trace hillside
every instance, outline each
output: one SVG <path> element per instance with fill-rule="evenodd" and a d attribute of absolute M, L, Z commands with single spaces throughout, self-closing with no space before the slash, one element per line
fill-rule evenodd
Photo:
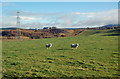
<path fill-rule="evenodd" d="M 81 33 L 75 37 L 56 38 L 44 39 L 29 40 L 19 41 L 3 41 L 2 44 L 2 61 L 3 77 L 48 77 L 50 78 L 55 77 L 53 78 L 66 77 L 68 78 L 73 77 L 79 77 L 83 78 L 88 77 L 94 78 L 95 77 L 103 77 L 112 78 L 114 79 L 119 76 L 118 70 L 119 72 L 118 65 L 118 57 L 119 59 L 118 52 L 118 36 L 104 36 L 107 34 L 116 33 L 116 31 L 114 30 L 85 30 L 85 31 Z M 70 47 L 70 46 L 73 42 L 74 44 L 78 43 L 80 44 L 78 48 L 79 49 L 75 49 L 71 50 Z M 49 43 L 51 43 L 54 45 L 49 49 L 47 51 L 45 45 Z"/>
<path fill-rule="evenodd" d="M 120 33 L 118 29 L 112 29 L 114 30 L 109 29 L 111 30 L 86 30 L 80 34 L 79 35 L 89 36 L 90 35 L 95 35 L 108 36 L 120 36 Z"/>
<path fill-rule="evenodd" d="M 23 29 L 20 29 L 19 33 L 20 31 L 21 33 L 20 37 L 21 36 L 24 40 L 24 38 L 33 39 L 47 38 L 62 37 L 66 37 L 75 36 L 82 32 L 83 31 L 85 30 L 77 29 L 70 30 L 64 29 L 50 29 L 36 30 L 29 30 L 25 29 L 27 30 Z M 2 33 L 3 38 L 14 39 L 17 35 L 17 31 L 15 30 L 3 30 Z"/>

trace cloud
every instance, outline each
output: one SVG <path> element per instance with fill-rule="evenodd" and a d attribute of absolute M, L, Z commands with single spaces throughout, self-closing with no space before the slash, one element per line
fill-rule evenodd
<path fill-rule="evenodd" d="M 52 15 L 57 16 L 65 13 L 43 13 L 35 12 L 23 11 L 19 11 L 21 17 L 22 16 L 30 16 L 28 17 L 33 16 L 31 17 L 36 16 L 43 16 L 41 17 L 46 16 L 54 16 Z M 13 10 L 11 11 L 6 11 L 5 14 L 10 16 L 14 16 L 17 15 L 17 11 Z"/>
<path fill-rule="evenodd" d="M 16 26 L 17 20 L 17 16 L 2 16 L 2 27 L 15 26 Z M 33 21 L 42 20 L 42 18 L 38 17 L 30 17 L 26 16 L 28 17 L 24 16 L 21 16 L 20 19 L 21 25 L 25 23 L 27 24 L 28 23 Z M 23 22 L 23 23 L 22 24 L 22 22 Z"/>
<path fill-rule="evenodd" d="M 24 21 L 25 21 L 38 20 L 42 20 L 42 18 L 40 17 L 26 17 L 24 16 L 19 18 Z"/>
<path fill-rule="evenodd" d="M 24 27 L 34 27 L 43 28 L 45 26 L 51 26 L 66 27 L 92 27 L 105 25 L 110 24 L 117 24 L 118 22 L 118 10 L 116 9 L 114 10 L 112 10 L 100 12 L 96 12 L 84 13 L 79 12 L 63 13 L 34 13 L 26 11 L 22 11 L 20 14 L 21 20 L 21 26 Z M 3 21 L 4 19 L 4 24 L 5 26 L 3 27 L 11 25 L 12 27 L 12 24 L 15 25 L 16 19 L 16 12 L 14 11 L 9 11 L 11 12 L 7 12 L 7 15 L 9 16 L 2 16 L 4 17 Z"/>
<path fill-rule="evenodd" d="M 12 6 L 16 6 L 16 4 L 12 2 L 3 2 L 2 4 L 3 8 L 5 6 L 11 5 Z"/>
<path fill-rule="evenodd" d="M 84 17 L 93 17 L 95 13 L 85 13 L 77 12 L 73 12 L 74 15 Z"/>
<path fill-rule="evenodd" d="M 93 13 L 94 15 L 93 16 L 88 18 L 89 19 L 83 20 L 81 20 L 77 23 L 79 24 L 80 22 L 82 27 L 82 25 L 87 26 L 98 26 L 110 24 L 117 24 L 118 22 L 118 10 L 112 10 L 108 11 L 100 12 Z M 90 13 L 90 15 L 91 15 L 91 14 Z"/>

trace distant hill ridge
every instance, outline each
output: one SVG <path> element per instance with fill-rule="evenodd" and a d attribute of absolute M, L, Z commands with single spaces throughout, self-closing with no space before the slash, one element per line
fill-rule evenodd
<path fill-rule="evenodd" d="M 120 24 L 109 24 L 104 26 L 98 27 L 93 27 L 94 28 L 105 28 L 117 26 L 120 26 Z M 5 28 L 0 28 L 0 30 L 14 30 L 19 28 L 16 27 L 9 27 Z M 72 29 L 70 30 L 75 29 L 87 29 L 85 28 L 60 28 L 63 29 Z M 28 29 L 31 30 L 36 30 L 34 29 Z M 21 28 L 19 29 L 23 29 L 25 28 Z M 91 27 L 91 28 L 92 28 L 92 27 Z"/>
<path fill-rule="evenodd" d="M 111 27 L 116 26 L 120 26 L 120 24 L 108 24 L 110 25 L 101 26 L 104 27 Z"/>
<path fill-rule="evenodd" d="M 0 28 L 0 30 L 14 30 L 19 28 L 13 27 L 8 27 L 6 28 Z"/>

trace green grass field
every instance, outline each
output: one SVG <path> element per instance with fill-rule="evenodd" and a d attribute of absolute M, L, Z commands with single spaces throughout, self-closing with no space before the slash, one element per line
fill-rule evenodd
<path fill-rule="evenodd" d="M 87 30 L 75 37 L 54 38 L 44 39 L 31 40 L 17 41 L 3 41 L 2 44 L 2 61 L 3 73 L 3 77 L 118 77 L 119 73 L 118 75 L 119 68 L 118 70 L 118 36 L 117 31 L 113 30 Z M 70 48 L 70 44 L 73 43 L 78 43 L 80 44 L 78 48 L 79 49 L 75 49 L 71 50 Z M 53 45 L 50 49 L 46 49 L 45 44 L 47 44 L 48 43 L 52 43 Z"/>

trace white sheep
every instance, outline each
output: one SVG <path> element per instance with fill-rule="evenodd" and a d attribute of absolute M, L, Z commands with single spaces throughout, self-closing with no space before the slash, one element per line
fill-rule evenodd
<path fill-rule="evenodd" d="M 71 44 L 71 49 L 74 48 L 76 48 L 77 49 L 79 45 L 80 44 Z"/>
<path fill-rule="evenodd" d="M 48 48 L 52 47 L 52 43 L 48 44 L 46 44 L 46 48 L 48 49 Z"/>

